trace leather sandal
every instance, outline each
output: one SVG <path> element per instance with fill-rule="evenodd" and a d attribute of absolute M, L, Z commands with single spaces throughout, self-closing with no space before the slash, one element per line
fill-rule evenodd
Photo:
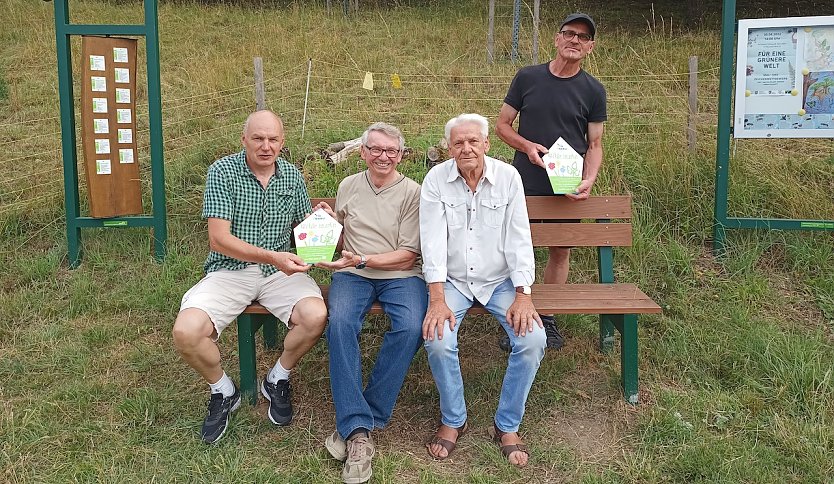
<path fill-rule="evenodd" d="M 508 433 L 500 430 L 494 423 L 492 428 L 489 433 L 493 440 L 499 447 L 504 457 L 509 461 L 509 456 L 515 452 L 522 452 L 527 455 L 529 460 L 529 451 L 527 446 L 523 443 L 502 445 L 502 437 Z M 524 467 L 521 465 L 515 465 L 518 467 Z"/>
<path fill-rule="evenodd" d="M 461 426 L 456 428 L 448 427 L 457 431 L 456 439 L 454 442 L 449 440 L 438 437 L 437 432 L 426 442 L 427 453 L 433 458 L 437 460 L 444 460 L 450 457 L 456 446 L 457 441 L 468 431 L 468 421 Z M 446 449 L 447 455 L 442 457 L 432 454 L 430 446 L 436 444 Z"/>

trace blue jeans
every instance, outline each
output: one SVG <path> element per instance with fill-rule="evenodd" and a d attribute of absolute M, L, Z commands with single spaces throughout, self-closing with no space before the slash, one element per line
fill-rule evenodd
<path fill-rule="evenodd" d="M 425 281 L 418 277 L 394 279 L 372 279 L 345 272 L 334 272 L 328 295 L 329 322 L 326 332 L 329 350 L 329 364 L 331 388 L 335 407 L 337 431 L 345 439 L 357 428 L 371 429 L 384 427 L 390 418 L 408 369 L 422 341 L 422 323 L 427 309 L 427 291 Z M 359 337 L 366 315 L 376 299 L 391 321 L 391 327 L 385 334 L 367 385 L 364 389 Z"/>
<path fill-rule="evenodd" d="M 526 400 L 545 351 L 546 343 L 545 331 L 537 326 L 525 336 L 516 336 L 506 319 L 507 310 L 515 300 L 516 294 L 514 284 L 508 279 L 497 287 L 485 307 L 500 323 L 509 336 L 511 348 L 495 417 L 495 424 L 502 432 L 517 432 L 525 410 Z M 473 302 L 457 290 L 451 283 L 447 282 L 444 286 L 446 304 L 455 315 L 457 323 L 453 332 L 446 321 L 442 339 L 427 340 L 424 344 L 428 354 L 428 359 L 440 396 L 441 423 L 450 427 L 460 427 L 466 422 L 467 416 L 463 383 L 458 356 L 458 335 L 462 319 Z"/>

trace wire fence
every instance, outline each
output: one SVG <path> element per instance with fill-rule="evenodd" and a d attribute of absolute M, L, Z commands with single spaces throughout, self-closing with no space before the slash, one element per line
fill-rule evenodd
<path fill-rule="evenodd" d="M 419 153 L 441 139 L 446 120 L 462 112 L 479 112 L 494 122 L 518 65 L 496 64 L 486 71 L 472 74 L 451 70 L 442 72 L 369 71 L 332 60 L 313 59 L 308 80 L 307 62 L 267 75 L 264 83 L 267 105 L 284 117 L 288 146 L 301 156 L 333 142 L 356 138 L 370 122 L 385 121 L 400 126 L 409 144 Z M 687 128 L 692 118 L 688 90 L 689 72 L 664 72 L 641 74 L 592 73 L 606 85 L 608 99 L 605 143 L 625 154 L 655 149 L 677 158 L 687 155 Z M 242 122 L 255 105 L 254 84 L 164 99 L 162 111 L 166 172 L 183 164 L 207 164 L 220 155 L 238 149 Z M 63 195 L 61 129 L 59 116 L 44 116 L 0 121 L 0 147 L 6 155 L 0 161 L 0 216 L 34 209 Z M 713 151 L 717 116 L 718 68 L 710 67 L 698 71 L 697 112 L 694 116 L 700 152 Z M 143 182 L 148 196 L 150 175 L 147 101 L 137 103 L 137 152 Z M 807 156 L 832 155 L 831 140 L 768 140 L 777 150 L 795 148 L 800 142 Z M 83 161 L 79 161 L 79 192 L 86 193 Z M 81 154 L 80 121 L 76 115 L 76 150 Z M 733 149 L 756 149 L 746 141 L 739 141 Z M 499 154 L 512 151 L 493 140 Z"/>

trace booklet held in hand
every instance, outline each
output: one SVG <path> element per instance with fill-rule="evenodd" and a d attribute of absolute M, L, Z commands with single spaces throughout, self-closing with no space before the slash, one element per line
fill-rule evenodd
<path fill-rule="evenodd" d="M 327 261 L 331 261 L 341 234 L 342 226 L 322 209 L 318 209 L 293 229 L 295 239 L 297 255 L 306 263 L 311 264 Z"/>
<path fill-rule="evenodd" d="M 542 157 L 554 194 L 574 193 L 581 182 L 584 163 L 584 158 L 573 149 L 561 136 L 553 145 L 546 154 Z"/>

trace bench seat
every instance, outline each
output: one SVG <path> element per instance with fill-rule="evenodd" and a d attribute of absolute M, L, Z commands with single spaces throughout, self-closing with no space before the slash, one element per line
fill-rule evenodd
<path fill-rule="evenodd" d="M 612 283 L 610 284 L 567 284 L 563 285 L 547 284 L 534 284 L 532 288 L 534 305 L 541 314 L 613 314 L 636 313 L 660 313 L 661 309 L 651 298 L 646 295 L 634 284 L 626 284 Z M 257 303 L 248 306 L 244 312 L 246 314 L 270 314 L 266 308 Z M 478 302 L 469 310 L 467 314 L 488 314 Z M 379 303 L 374 303 L 369 314 L 382 314 L 383 312 Z M 327 299 L 328 285 L 320 285 L 323 296 Z"/>

